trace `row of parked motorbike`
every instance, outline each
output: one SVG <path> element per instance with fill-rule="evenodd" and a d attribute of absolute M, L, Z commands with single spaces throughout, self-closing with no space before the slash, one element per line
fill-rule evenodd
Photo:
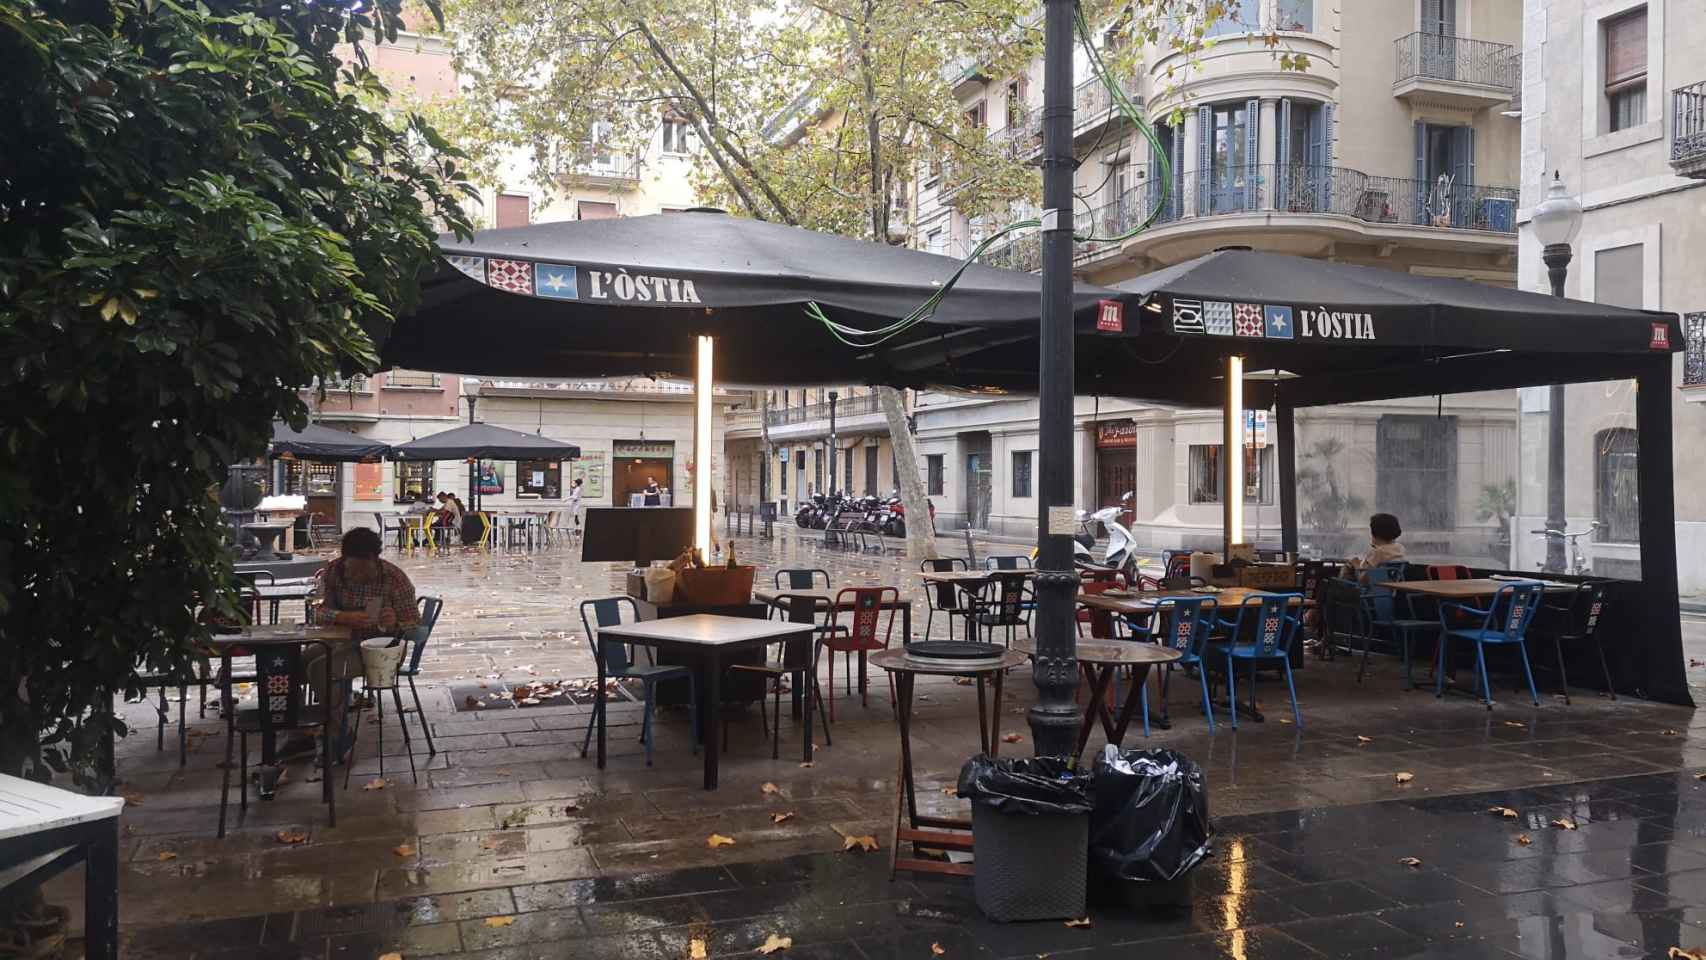
<path fill-rule="evenodd" d="M 825 529 L 838 520 L 845 521 L 844 529 L 898 537 L 905 536 L 905 510 L 900 498 L 871 496 L 853 497 L 839 494 L 811 496 L 795 514 L 795 525 L 804 529 Z"/>

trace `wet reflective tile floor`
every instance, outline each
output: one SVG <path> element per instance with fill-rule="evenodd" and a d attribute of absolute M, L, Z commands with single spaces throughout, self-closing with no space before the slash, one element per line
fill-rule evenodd
<path fill-rule="evenodd" d="M 1357 684 L 1355 660 L 1309 661 L 1297 676 L 1303 726 L 1287 723 L 1284 689 L 1264 679 L 1257 695 L 1273 720 L 1230 729 L 1222 704 L 1211 735 L 1186 682 L 1171 685 L 1172 730 L 1134 731 L 1125 745 L 1176 748 L 1204 767 L 1217 831 L 1214 857 L 1194 873 L 1186 911 L 1095 906 L 1089 928 L 1052 921 L 998 926 L 980 918 L 969 881 L 888 876 L 898 748 L 885 680 L 874 670 L 867 706 L 836 680 L 837 716 L 811 767 L 800 766 L 800 728 L 783 707 L 780 760 L 752 709 L 733 712 L 719 791 L 703 792 L 683 710 L 659 709 L 654 767 L 644 766 L 637 703 L 612 705 L 607 768 L 579 756 L 589 708 L 570 697 L 519 709 L 505 693 L 536 676 L 583 676 L 573 601 L 606 591 L 610 571 L 546 552 L 528 557 L 417 557 L 413 577 L 469 612 L 478 601 L 530 628 L 510 633 L 470 612 L 446 622 L 439 662 L 421 693 L 437 753 L 423 749 L 419 716 L 409 713 L 420 783 L 412 781 L 397 720 L 387 711 L 382 786 L 374 720 L 365 721 L 349 790 L 338 776 L 338 826 L 329 828 L 310 769 L 295 764 L 275 801 L 251 803 L 228 837 L 217 840 L 222 724 L 190 707 L 190 752 L 179 767 L 173 725 L 157 752 L 153 712 L 135 703 L 124 712 L 137 731 L 118 746 L 126 796 L 120 892 L 126 958 L 612 957 L 688 958 L 699 939 L 710 957 L 752 955 L 773 934 L 793 939 L 784 957 L 890 958 L 979 957 L 1662 957 L 1670 947 L 1706 948 L 1706 781 L 1706 721 L 1687 710 L 1575 690 L 1571 705 L 1549 696 L 1540 709 L 1507 692 L 1491 712 L 1471 700 L 1401 691 L 1397 664 L 1377 658 L 1373 675 Z M 921 810 L 963 817 L 966 803 L 945 791 L 976 744 L 976 688 L 920 680 L 913 731 Z M 826 566 L 838 582 L 904 581 L 906 563 L 892 556 L 838 557 L 796 540 L 740 553 L 761 564 Z M 1024 668 L 1011 677 L 999 728 L 1020 738 L 1002 753 L 1030 753 L 1025 710 L 1035 697 Z M 516 601 L 471 571 L 481 564 L 550 596 Z M 81 877 L 73 873 L 51 884 L 48 897 L 80 914 Z M 456 660 L 449 642 L 485 645 L 484 673 Z M 460 691 L 479 682 L 500 696 L 470 711 Z M 844 852 L 845 837 L 870 835 L 882 845 L 875 853 Z M 713 832 L 736 843 L 709 848 Z"/>

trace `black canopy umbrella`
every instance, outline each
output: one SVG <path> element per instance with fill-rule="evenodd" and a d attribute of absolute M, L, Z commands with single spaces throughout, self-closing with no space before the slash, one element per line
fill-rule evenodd
<path fill-rule="evenodd" d="M 392 458 L 398 460 L 450 460 L 471 458 L 498 460 L 540 459 L 545 460 L 578 459 L 581 453 L 578 445 L 485 423 L 471 423 L 394 446 L 391 450 Z"/>
<path fill-rule="evenodd" d="M 1251 406 L 1266 406 L 1282 391 L 1296 406 L 1635 376 L 1682 343 L 1676 316 L 1560 298 L 1463 280 L 1429 277 L 1279 254 L 1231 250 L 1216 252 L 1118 284 L 1129 303 L 1123 333 L 1096 335 L 1096 344 L 1078 349 L 1077 392 L 1187 405 L 1220 406 L 1225 357 L 1243 355 L 1246 369 L 1271 371 L 1270 377 L 1246 390 Z M 1035 389 L 1035 338 L 991 337 L 969 344 L 916 343 L 895 349 L 889 361 L 927 381 L 959 386 L 1024 390 Z"/>
<path fill-rule="evenodd" d="M 273 438 L 269 445 L 269 455 L 275 457 L 287 456 L 302 459 L 339 462 L 371 461 L 381 459 L 390 452 L 390 446 L 383 442 L 312 423 L 297 431 L 282 421 L 273 421 Z"/>
<path fill-rule="evenodd" d="M 581 453 L 579 445 L 483 423 L 471 423 L 395 446 L 390 451 L 392 459 L 410 461 L 469 460 L 470 496 L 477 510 L 479 505 L 479 486 L 475 478 L 475 468 L 477 460 L 551 460 L 578 459 Z"/>
<path fill-rule="evenodd" d="M 421 307 L 397 320 L 381 351 L 387 364 L 470 374 L 544 378 L 664 374 L 687 377 L 694 375 L 694 335 L 716 336 L 718 381 L 774 385 L 863 382 L 907 384 L 883 361 L 887 346 L 929 338 L 952 345 L 1002 332 L 1034 334 L 1040 313 L 1040 277 L 1026 273 L 971 265 L 924 321 L 908 327 L 880 346 L 857 332 L 890 328 L 937 294 L 960 266 L 958 259 L 708 211 L 690 211 L 630 218 L 561 222 L 482 232 L 467 242 L 441 237 L 445 256 L 440 269 L 425 282 Z M 1116 293 L 1080 284 L 1075 301 L 1080 327 L 1093 327 L 1098 301 Z"/>

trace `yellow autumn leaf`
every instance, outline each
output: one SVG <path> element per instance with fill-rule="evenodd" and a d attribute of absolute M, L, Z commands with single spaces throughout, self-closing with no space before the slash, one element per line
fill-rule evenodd
<path fill-rule="evenodd" d="M 702 937 L 697 937 L 690 940 L 689 947 L 689 956 L 690 960 L 705 960 L 708 956 L 708 951 L 706 939 Z"/>
<path fill-rule="evenodd" d="M 1361 735 L 1357 735 L 1356 739 L 1360 746 L 1374 741 L 1373 738 Z"/>
<path fill-rule="evenodd" d="M 809 769 L 815 766 L 814 762 L 809 761 L 799 763 L 799 767 L 803 769 Z"/>
<path fill-rule="evenodd" d="M 1532 840 L 1530 836 L 1526 834 L 1518 836 L 1516 840 L 1517 844 L 1523 846 L 1527 846 L 1532 844 Z"/>
<path fill-rule="evenodd" d="M 764 955 L 769 955 L 778 951 L 791 949 L 792 943 L 791 937 L 785 937 L 774 934 L 770 934 L 764 944 L 758 948 L 757 953 Z"/>
<path fill-rule="evenodd" d="M 394 848 L 393 853 L 400 857 L 408 857 L 414 855 L 416 849 L 409 844 L 405 843 Z"/>
<path fill-rule="evenodd" d="M 1706 950 L 1700 949 L 1684 949 L 1678 946 L 1672 946 L 1667 952 L 1667 960 L 1706 960 Z"/>
<path fill-rule="evenodd" d="M 766 795 L 771 795 L 779 792 L 777 785 L 771 782 L 766 782 L 761 785 L 761 792 Z"/>
<path fill-rule="evenodd" d="M 931 945 L 931 953 L 935 956 L 942 956 L 946 954 L 946 950 L 937 942 L 933 942 Z"/>
<path fill-rule="evenodd" d="M 389 952 L 379 956 L 376 960 L 404 960 L 403 955 L 399 952 Z"/>
<path fill-rule="evenodd" d="M 1087 916 L 1081 918 L 1065 920 L 1064 925 L 1070 928 L 1088 928 L 1093 926 L 1092 920 Z"/>
<path fill-rule="evenodd" d="M 723 846 L 730 845 L 734 845 L 736 842 L 734 838 L 714 833 L 707 838 L 707 846 L 713 849 Z"/>
<path fill-rule="evenodd" d="M 1526 725 L 1521 722 L 1508 720 L 1503 722 L 1506 727 L 1522 728 L 1526 728 Z"/>
<path fill-rule="evenodd" d="M 1399 859 L 1399 863 L 1406 866 L 1414 868 L 1419 868 L 1423 862 L 1419 858 L 1413 857 L 1405 857 Z"/>
<path fill-rule="evenodd" d="M 1496 814 L 1508 819 L 1513 819 L 1519 816 L 1518 812 L 1512 808 L 1499 806 L 1490 807 L 1488 813 Z"/>
<path fill-rule="evenodd" d="M 390 785 L 386 779 L 376 778 L 367 782 L 362 789 L 365 791 L 376 791 L 385 789 Z"/>
<path fill-rule="evenodd" d="M 1008 733 L 1002 737 L 1003 742 L 1012 744 L 1021 742 L 1023 739 L 1022 735 L 1015 733 Z"/>
<path fill-rule="evenodd" d="M 517 918 L 512 915 L 507 916 L 491 916 L 484 919 L 484 926 L 491 928 L 502 928 L 512 925 Z"/>
<path fill-rule="evenodd" d="M 870 835 L 855 836 L 851 835 L 844 835 L 844 851 L 854 850 L 873 851 L 879 849 L 879 844 L 875 837 Z"/>
<path fill-rule="evenodd" d="M 1551 824 L 1560 829 L 1571 831 L 1577 830 L 1578 826 L 1575 821 L 1566 819 L 1554 819 Z"/>
<path fill-rule="evenodd" d="M 794 817 L 795 813 L 791 811 L 783 812 L 772 813 L 771 817 L 773 824 L 781 824 Z"/>
<path fill-rule="evenodd" d="M 1412 772 L 1399 772 L 1395 774 L 1395 781 L 1400 784 L 1405 784 L 1410 782 L 1415 778 Z"/>
<path fill-rule="evenodd" d="M 177 859 L 179 854 L 169 851 L 162 851 L 158 853 L 156 860 L 160 862 L 165 862 Z"/>
<path fill-rule="evenodd" d="M 306 834 L 301 832 L 285 831 L 280 831 L 275 834 L 276 841 L 282 844 L 289 845 L 297 845 L 306 843 L 308 838 Z"/>

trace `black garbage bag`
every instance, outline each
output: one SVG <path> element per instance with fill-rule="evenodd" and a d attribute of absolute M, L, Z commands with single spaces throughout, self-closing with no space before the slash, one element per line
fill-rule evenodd
<path fill-rule="evenodd" d="M 1212 830 L 1202 769 L 1185 755 L 1169 750 L 1135 750 L 1122 753 L 1110 744 L 1094 762 L 1091 792 L 1094 803 L 1090 827 L 1090 865 L 1094 874 L 1104 879 L 1162 882 L 1177 880 L 1212 854 Z"/>
<path fill-rule="evenodd" d="M 1090 776 L 1081 770 L 1076 770 L 1062 757 L 1031 757 L 996 759 L 982 753 L 967 760 L 958 776 L 957 793 L 975 804 L 1006 814 L 1044 815 L 1082 815 L 1091 811 L 1092 804 L 1089 793 Z"/>

